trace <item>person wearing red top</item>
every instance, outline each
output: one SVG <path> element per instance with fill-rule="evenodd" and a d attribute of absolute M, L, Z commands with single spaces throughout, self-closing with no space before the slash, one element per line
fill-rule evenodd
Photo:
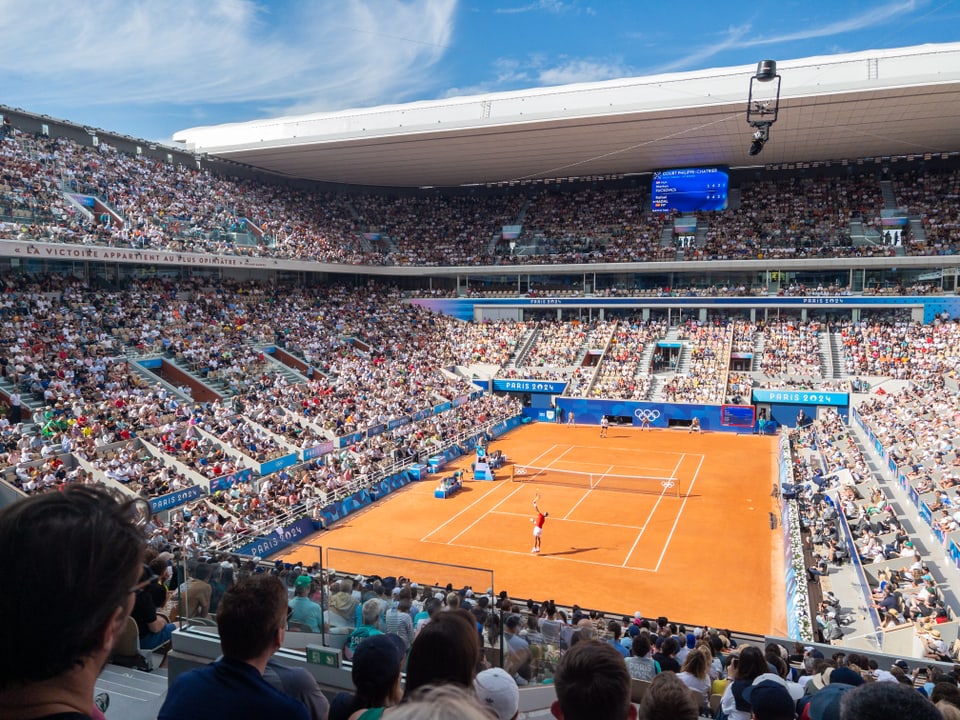
<path fill-rule="evenodd" d="M 549 513 L 542 512 L 538 506 L 538 501 L 540 497 L 539 491 L 534 499 L 533 504 L 536 513 L 536 517 L 530 519 L 534 524 L 533 532 L 534 540 L 534 546 L 531 553 L 540 553 L 542 529 L 545 521 Z"/>

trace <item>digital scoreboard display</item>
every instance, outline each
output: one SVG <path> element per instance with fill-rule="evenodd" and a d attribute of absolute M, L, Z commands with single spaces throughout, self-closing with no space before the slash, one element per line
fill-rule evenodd
<path fill-rule="evenodd" d="M 729 176 L 727 168 L 723 167 L 672 169 L 654 172 L 652 183 L 652 211 L 657 212 L 690 212 L 724 210 L 727 206 Z"/>

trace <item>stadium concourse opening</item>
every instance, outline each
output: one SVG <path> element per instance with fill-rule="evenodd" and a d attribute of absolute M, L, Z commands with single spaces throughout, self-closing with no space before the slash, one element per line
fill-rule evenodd
<path fill-rule="evenodd" d="M 534 422 L 520 427 L 491 443 L 491 449 L 502 451 L 509 460 L 493 482 L 466 481 L 462 491 L 442 500 L 434 498 L 434 478 L 412 483 L 304 542 L 317 542 L 346 551 L 370 551 L 372 537 L 381 553 L 433 563 L 488 569 L 496 576 L 497 588 L 516 599 L 553 600 L 621 615 L 640 611 L 646 616 L 665 615 L 681 623 L 704 624 L 758 634 L 785 632 L 786 618 L 782 534 L 770 530 L 769 514 L 780 510 L 769 490 L 776 474 L 777 450 L 775 437 L 713 433 L 698 435 L 666 430 L 645 431 L 615 424 L 601 440 L 596 426 L 572 427 Z M 542 533 L 542 552 L 531 554 L 532 501 L 539 492 L 538 506 L 548 514 Z M 549 468 L 555 471 L 525 482 L 509 482 L 509 467 Z M 283 561 L 315 561 L 315 550 L 307 547 L 287 551 Z M 430 585 L 442 580 L 434 567 L 421 579 L 405 573 L 404 566 L 393 572 Z M 457 469 L 469 470 L 470 455 L 445 466 L 444 474 Z M 355 569 L 337 564 L 337 573 L 351 573 Z M 624 476 L 634 477 L 632 485 L 624 486 Z M 607 489 L 604 476 L 614 478 Z M 597 482 L 581 482 L 586 475 Z"/>

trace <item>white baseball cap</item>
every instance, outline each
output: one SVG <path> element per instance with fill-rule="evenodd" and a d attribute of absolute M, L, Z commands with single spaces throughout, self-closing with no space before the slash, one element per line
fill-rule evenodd
<path fill-rule="evenodd" d="M 481 704 L 493 710 L 499 720 L 511 720 L 517 715 L 519 708 L 519 689 L 515 681 L 504 669 L 496 667 L 479 672 L 474 679 L 474 689 Z"/>

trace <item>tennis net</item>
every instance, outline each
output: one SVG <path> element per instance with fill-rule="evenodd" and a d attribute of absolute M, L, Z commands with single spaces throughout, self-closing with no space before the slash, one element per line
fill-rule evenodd
<path fill-rule="evenodd" d="M 680 479 L 675 477 L 639 476 L 605 473 L 598 473 L 539 467 L 514 463 L 510 467 L 511 481 L 541 485 L 557 485 L 588 489 L 651 494 L 680 497 L 682 493 Z"/>

